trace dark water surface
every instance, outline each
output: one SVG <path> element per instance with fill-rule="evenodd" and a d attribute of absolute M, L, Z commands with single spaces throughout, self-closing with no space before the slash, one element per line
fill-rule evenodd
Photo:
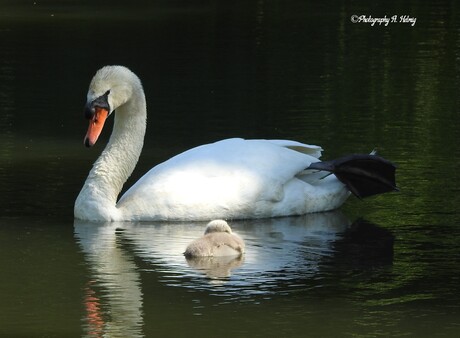
<path fill-rule="evenodd" d="M 370 5 L 366 2 L 260 1 L 173 1 L 135 2 L 49 1 L 2 1 L 0 5 L 0 286 L 0 337 L 55 337 L 214 337 L 218 336 L 257 337 L 377 337 L 381 336 L 452 337 L 460 336 L 460 181 L 459 160 L 460 17 L 456 2 L 440 1 L 430 5 L 393 1 Z M 353 152 L 368 152 L 376 146 L 382 155 L 398 164 L 398 185 L 402 191 L 360 201 L 352 197 L 339 212 L 271 220 L 231 221 L 231 225 L 246 241 L 247 253 L 243 259 L 187 262 L 181 254 L 188 243 L 202 233 L 205 223 L 139 223 L 89 224 L 73 220 L 73 204 L 87 174 L 110 135 L 110 122 L 95 148 L 85 149 L 82 143 L 87 123 L 82 112 L 88 84 L 96 69 L 107 64 L 124 64 L 143 79 L 149 113 L 147 136 L 141 159 L 127 187 L 154 165 L 192 146 L 228 137 L 293 139 L 323 146 L 326 159 Z M 350 22 L 351 15 L 393 16 L 406 15 L 417 18 L 416 25 L 397 23 L 382 26 Z"/>

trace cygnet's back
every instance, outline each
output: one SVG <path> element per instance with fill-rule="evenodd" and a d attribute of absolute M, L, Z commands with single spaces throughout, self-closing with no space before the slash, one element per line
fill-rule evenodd
<path fill-rule="evenodd" d="M 231 256 L 241 256 L 244 252 L 245 245 L 243 241 L 237 234 L 233 233 L 226 221 L 222 220 L 215 220 L 208 223 L 205 231 L 204 236 L 192 242 L 186 249 L 184 253 L 185 257 L 208 257 Z"/>

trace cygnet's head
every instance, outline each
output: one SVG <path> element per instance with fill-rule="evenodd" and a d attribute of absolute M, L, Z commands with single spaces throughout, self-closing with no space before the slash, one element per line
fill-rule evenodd
<path fill-rule="evenodd" d="M 204 234 L 206 235 L 210 233 L 221 232 L 225 232 L 231 234 L 232 232 L 231 228 L 225 220 L 214 220 L 208 223 Z"/>

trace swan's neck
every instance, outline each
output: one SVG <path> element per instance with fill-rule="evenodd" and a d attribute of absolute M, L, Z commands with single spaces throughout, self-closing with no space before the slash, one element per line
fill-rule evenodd
<path fill-rule="evenodd" d="M 142 90 L 139 90 L 131 99 L 116 110 L 113 131 L 108 144 L 100 156 L 94 164 L 82 189 L 76 201 L 75 208 L 75 216 L 78 218 L 96 221 L 119 220 L 123 218 L 116 206 L 117 198 L 124 184 L 135 168 L 141 152 L 146 128 L 146 107 L 145 98 Z"/>

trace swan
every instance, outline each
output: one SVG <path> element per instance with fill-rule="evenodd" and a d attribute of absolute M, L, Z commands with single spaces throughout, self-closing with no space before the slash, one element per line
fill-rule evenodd
<path fill-rule="evenodd" d="M 247 140 L 239 138 L 227 139 L 188 150 L 152 168 L 117 201 L 118 196 L 124 184 L 133 171 L 141 153 L 146 127 L 146 102 L 141 80 L 125 66 L 105 66 L 97 71 L 90 83 L 85 108 L 85 116 L 89 121 L 89 126 L 83 142 L 88 148 L 95 144 L 109 115 L 116 111 L 112 133 L 107 145 L 93 166 L 75 202 L 73 215 L 78 219 L 92 221 L 121 221 L 190 220 L 267 218 L 327 211 L 339 208 L 352 192 L 359 197 L 395 190 L 395 166 L 377 155 L 356 155 L 329 162 L 320 162 L 321 147 L 288 140 Z"/>
<path fill-rule="evenodd" d="M 185 256 L 189 258 L 196 257 L 212 257 L 235 256 L 240 256 L 244 253 L 245 245 L 242 239 L 237 234 L 233 233 L 228 223 L 224 220 L 213 220 L 207 224 L 204 234 L 204 236 L 194 241 L 188 245 L 184 253 Z"/>

